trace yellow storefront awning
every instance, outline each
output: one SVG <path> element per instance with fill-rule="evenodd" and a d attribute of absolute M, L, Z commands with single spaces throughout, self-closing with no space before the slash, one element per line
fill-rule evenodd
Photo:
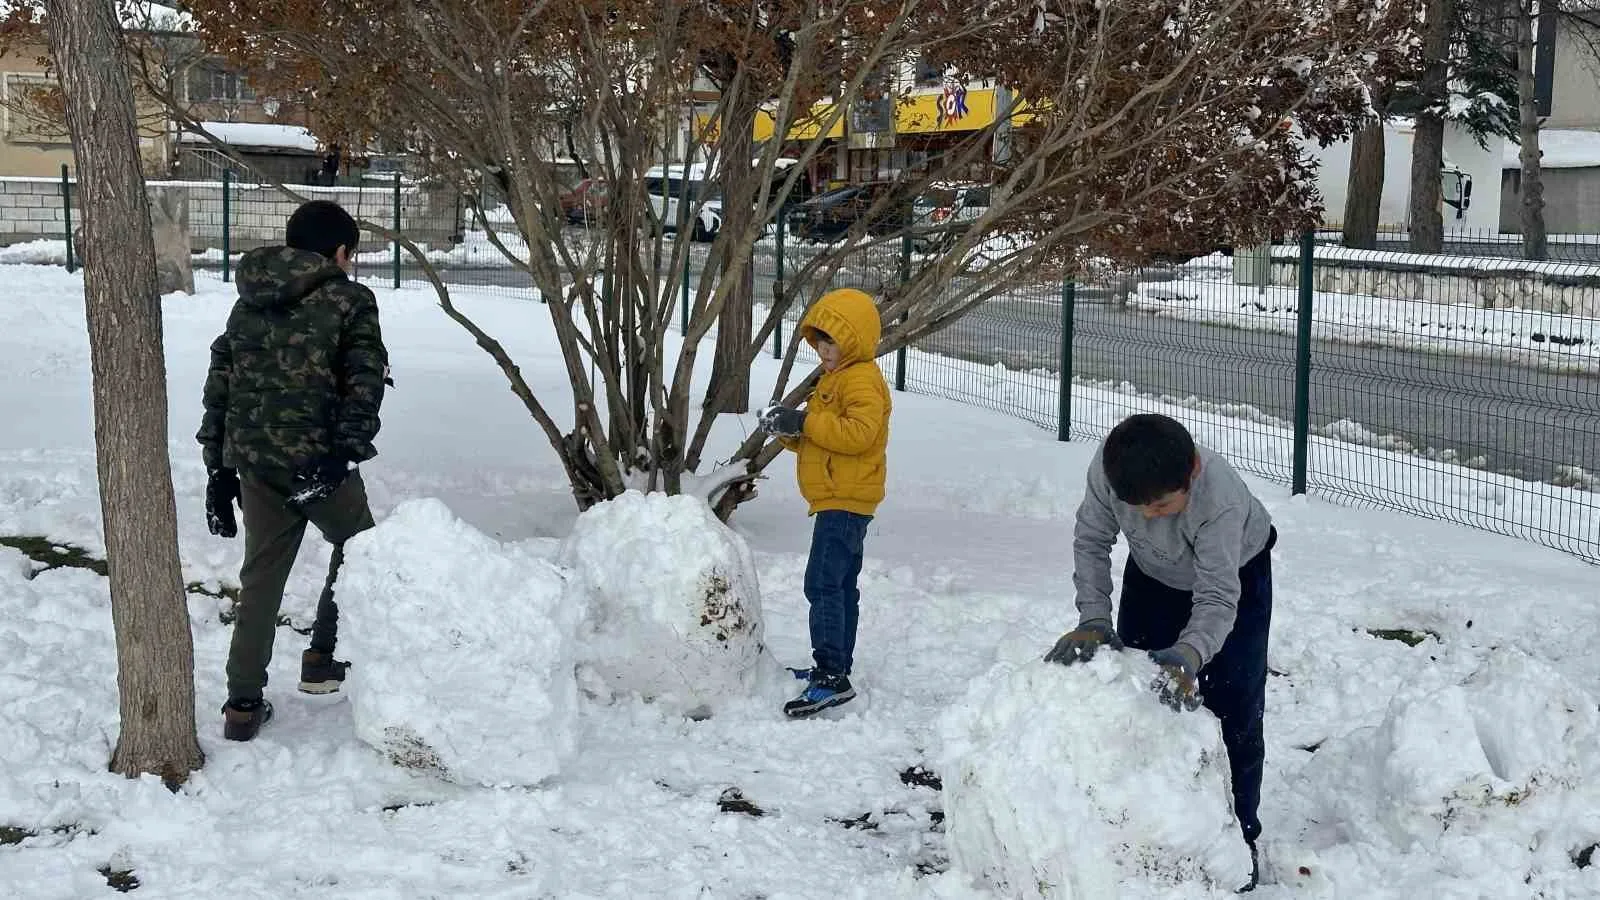
<path fill-rule="evenodd" d="M 978 130 L 991 126 L 995 120 L 998 102 L 996 89 L 989 88 L 968 90 L 952 87 L 941 90 L 904 95 L 895 102 L 894 125 L 896 134 L 936 134 Z M 809 140 L 817 137 L 834 113 L 837 105 L 830 102 L 814 105 L 809 117 L 792 125 L 786 138 L 791 141 Z M 759 142 L 769 140 L 775 132 L 774 116 L 770 111 L 761 109 L 754 124 L 752 137 Z M 695 120 L 701 139 L 714 144 L 718 131 L 717 122 L 708 114 L 697 114 Z M 1024 103 L 1019 103 L 1011 116 L 1014 124 L 1023 125 L 1035 118 Z M 845 132 L 845 117 L 841 116 L 828 127 L 824 138 L 841 139 Z"/>

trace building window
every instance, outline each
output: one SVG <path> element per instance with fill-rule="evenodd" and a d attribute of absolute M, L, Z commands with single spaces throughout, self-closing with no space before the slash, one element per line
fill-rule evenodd
<path fill-rule="evenodd" d="M 7 73 L 4 78 L 4 98 L 5 138 L 8 143 L 63 144 L 70 142 L 55 81 L 43 75 Z"/>
<path fill-rule="evenodd" d="M 944 81 L 944 68 L 940 65 L 931 61 L 925 57 L 919 56 L 914 64 L 914 79 L 917 87 L 940 87 Z"/>
<path fill-rule="evenodd" d="M 244 77 L 221 68 L 210 66 L 196 66 L 190 70 L 188 81 L 189 97 L 190 102 L 236 103 L 256 101 L 255 93 Z"/>

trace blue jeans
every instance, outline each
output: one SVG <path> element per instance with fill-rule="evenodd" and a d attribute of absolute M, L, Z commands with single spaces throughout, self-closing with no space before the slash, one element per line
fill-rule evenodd
<path fill-rule="evenodd" d="M 1272 606 L 1271 551 L 1278 537 L 1274 528 L 1267 547 L 1238 570 L 1241 590 L 1235 624 L 1220 650 L 1199 673 L 1199 688 L 1203 704 L 1218 718 L 1230 766 L 1235 813 L 1246 841 L 1255 841 L 1263 829 L 1258 815 L 1265 752 L 1263 726 L 1268 644 Z M 1143 650 L 1159 650 L 1173 645 L 1188 622 L 1193 600 L 1192 593 L 1176 590 L 1144 573 L 1130 556 L 1125 569 L 1116 632 L 1127 647 Z"/>
<path fill-rule="evenodd" d="M 851 673 L 859 612 L 858 578 L 862 567 L 866 529 L 872 517 L 838 510 L 827 510 L 815 514 L 813 538 L 804 580 L 804 593 L 810 605 L 809 622 L 815 672 L 846 675 Z"/>

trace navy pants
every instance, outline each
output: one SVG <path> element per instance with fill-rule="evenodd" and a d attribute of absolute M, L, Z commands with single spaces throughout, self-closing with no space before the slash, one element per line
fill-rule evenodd
<path fill-rule="evenodd" d="M 1241 591 L 1236 622 L 1220 650 L 1199 673 L 1199 688 L 1204 706 L 1218 718 L 1229 760 L 1235 812 L 1246 840 L 1254 842 L 1261 832 L 1259 808 L 1265 751 L 1263 729 L 1268 643 L 1272 605 L 1271 551 L 1277 536 L 1274 528 L 1266 549 L 1248 561 L 1239 571 Z M 1144 651 L 1172 647 L 1187 624 L 1192 608 L 1192 593 L 1172 588 L 1144 573 L 1130 557 L 1125 568 L 1116 632 L 1126 646 Z"/>
<path fill-rule="evenodd" d="M 810 606 L 809 623 L 815 671 L 820 673 L 846 675 L 851 673 L 859 612 L 858 578 L 862 567 L 865 535 L 872 517 L 838 510 L 825 510 L 814 515 L 814 531 L 804 581 L 804 592 Z"/>

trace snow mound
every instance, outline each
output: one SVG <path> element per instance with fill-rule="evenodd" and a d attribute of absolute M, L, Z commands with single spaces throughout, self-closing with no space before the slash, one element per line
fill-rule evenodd
<path fill-rule="evenodd" d="M 580 676 L 586 691 L 597 696 L 636 695 L 680 714 L 707 716 L 722 702 L 751 692 L 757 682 L 764 630 L 757 576 L 752 553 L 743 539 L 717 519 L 705 502 L 695 497 L 631 491 L 581 514 L 559 557 L 590 604 L 580 637 Z"/>
<path fill-rule="evenodd" d="M 338 586 L 340 655 L 353 663 L 344 690 L 350 697 L 357 736 L 400 766 L 427 772 L 457 783 L 494 786 L 535 784 L 553 775 L 574 745 L 577 704 L 573 651 L 581 603 L 574 601 L 559 569 L 518 545 L 503 545 L 461 521 L 436 499 L 403 502 L 379 526 L 349 541 Z"/>
<path fill-rule="evenodd" d="M 1327 742 L 1307 766 L 1303 776 L 1312 785 L 1313 821 L 1342 821 L 1343 838 L 1419 857 L 1439 876 L 1461 878 L 1506 877 L 1508 887 L 1573 870 L 1573 856 L 1600 839 L 1600 733 L 1595 697 L 1542 661 L 1517 650 L 1501 648 L 1460 685 L 1404 685 L 1392 699 L 1382 722 Z"/>
<path fill-rule="evenodd" d="M 1149 686 L 1159 670 L 1142 654 L 1103 652 L 1087 664 L 1067 667 L 1037 661 L 1017 667 L 1002 664 L 977 681 L 941 721 L 947 830 L 953 865 L 1009 897 L 1037 899 L 1164 896 L 1183 883 L 1207 884 L 1229 890 L 1248 882 L 1251 861 L 1232 810 L 1226 753 L 1217 720 L 1206 710 L 1178 713 L 1162 705 Z"/>

